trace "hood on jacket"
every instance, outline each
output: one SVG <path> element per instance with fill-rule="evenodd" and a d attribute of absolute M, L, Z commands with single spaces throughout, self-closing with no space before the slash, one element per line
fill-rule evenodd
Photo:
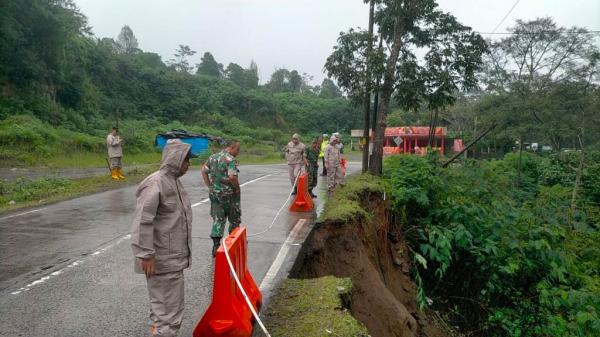
<path fill-rule="evenodd" d="M 188 154 L 191 149 L 191 145 L 183 142 L 178 139 L 172 139 L 167 141 L 167 143 L 163 150 L 162 158 L 161 163 L 160 170 L 165 171 L 174 176 L 179 177 L 181 168 L 184 161 Z"/>

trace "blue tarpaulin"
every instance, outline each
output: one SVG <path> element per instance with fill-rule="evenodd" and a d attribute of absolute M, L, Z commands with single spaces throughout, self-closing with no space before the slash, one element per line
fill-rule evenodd
<path fill-rule="evenodd" d="M 155 145 L 162 151 L 166 144 L 169 139 L 179 139 L 183 142 L 192 145 L 191 153 L 195 155 L 199 155 L 203 154 L 207 152 L 209 148 L 209 141 L 215 141 L 222 142 L 222 138 L 210 136 L 205 134 L 201 134 L 191 133 L 184 130 L 172 130 L 172 131 L 165 133 L 157 135 L 155 139 Z"/>

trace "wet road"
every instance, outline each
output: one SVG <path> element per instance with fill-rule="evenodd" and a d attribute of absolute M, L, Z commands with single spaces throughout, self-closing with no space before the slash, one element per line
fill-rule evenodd
<path fill-rule="evenodd" d="M 146 336 L 148 301 L 144 276 L 133 273 L 129 234 L 129 229 L 135 205 L 135 187 L 129 187 L 63 202 L 38 209 L 0 216 L 0 336 Z M 211 221 L 209 215 L 208 192 L 201 182 L 199 170 L 192 170 L 182 179 L 194 205 L 193 250 L 192 267 L 185 272 L 186 284 L 186 314 L 180 336 L 190 336 L 196 322 L 209 304 L 212 290 L 212 259 L 209 255 L 212 243 L 209 237 Z M 271 230 L 262 235 L 249 238 L 249 263 L 251 271 L 267 297 L 272 286 L 280 278 L 285 276 L 286 270 L 312 225 L 314 213 L 289 213 L 286 206 Z M 241 166 L 240 179 L 242 183 L 242 220 L 250 235 L 267 228 L 290 192 L 286 165 Z M 321 207 L 325 192 L 323 177 L 319 181 L 317 206 Z M 356 170 L 358 165 L 352 163 L 350 172 Z"/>

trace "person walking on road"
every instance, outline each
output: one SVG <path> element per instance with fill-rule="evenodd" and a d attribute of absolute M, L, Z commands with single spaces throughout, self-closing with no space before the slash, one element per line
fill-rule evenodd
<path fill-rule="evenodd" d="M 285 151 L 286 159 L 288 164 L 288 168 L 291 185 L 295 188 L 291 195 L 295 195 L 297 193 L 297 189 L 295 185 L 296 179 L 300 172 L 302 165 L 308 166 L 308 163 L 306 159 L 306 148 L 304 144 L 300 142 L 300 136 L 296 133 L 292 136 L 292 140 L 287 144 Z"/>
<path fill-rule="evenodd" d="M 315 138 L 312 143 L 311 147 L 306 149 L 306 155 L 308 166 L 307 164 L 307 169 L 309 176 L 309 193 L 312 198 L 317 198 L 313 191 L 314 187 L 316 187 L 318 179 L 318 165 L 320 152 L 319 139 Z"/>
<path fill-rule="evenodd" d="M 213 223 L 211 231 L 211 237 L 213 241 L 212 255 L 215 257 L 224 233 L 224 229 L 228 219 L 230 232 L 241 224 L 241 210 L 240 187 L 238 177 L 239 170 L 236 158 L 240 150 L 240 142 L 234 141 L 224 150 L 210 156 L 208 160 L 204 165 L 202 169 L 202 174 L 204 182 L 209 189 L 209 198 L 211 202 L 211 215 L 213 219 Z"/>
<path fill-rule="evenodd" d="M 108 155 L 111 174 L 112 179 L 117 180 L 121 180 L 126 177 L 122 174 L 122 149 L 123 139 L 121 139 L 118 133 L 118 127 L 114 126 L 112 129 L 111 133 L 107 135 L 106 142 L 108 151 Z"/>
<path fill-rule="evenodd" d="M 335 191 L 336 187 L 342 183 L 343 179 L 343 174 L 341 166 L 341 157 L 340 148 L 336 145 L 339 143 L 339 139 L 335 136 L 331 136 L 329 145 L 325 148 L 325 164 L 327 167 L 327 181 L 328 191 L 330 195 Z"/>
<path fill-rule="evenodd" d="M 344 146 L 342 142 L 341 136 L 339 132 L 334 132 L 336 133 L 331 134 L 337 138 L 338 142 L 336 146 L 340 149 L 340 153 L 343 154 L 344 152 Z"/>
<path fill-rule="evenodd" d="M 323 134 L 322 137 L 322 141 L 320 145 L 320 152 L 319 157 L 322 159 L 323 167 L 321 175 L 323 176 L 327 176 L 327 169 L 325 164 L 325 160 L 324 156 L 326 147 L 329 145 L 329 135 L 327 134 Z"/>
<path fill-rule="evenodd" d="M 190 200 L 179 178 L 188 171 L 191 154 L 191 145 L 184 143 L 177 139 L 169 140 L 163 151 L 160 169 L 141 182 L 136 192 L 137 202 L 131 233 L 131 244 L 135 260 L 134 267 L 135 273 L 145 273 L 150 301 L 150 331 L 153 336 L 176 336 L 182 322 L 184 306 L 184 279 L 183 270 L 191 265 L 191 248 L 192 212 Z"/>

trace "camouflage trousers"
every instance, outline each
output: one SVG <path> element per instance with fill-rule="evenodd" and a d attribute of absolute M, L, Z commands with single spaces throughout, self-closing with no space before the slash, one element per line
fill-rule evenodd
<path fill-rule="evenodd" d="M 210 193 L 211 209 L 211 215 L 213 219 L 213 223 L 211 231 L 211 238 L 219 238 L 223 237 L 225 225 L 228 219 L 229 221 L 229 232 L 238 227 L 241 223 L 241 209 L 240 194 L 226 194 Z"/>
<path fill-rule="evenodd" d="M 309 189 L 316 187 L 318 180 L 318 163 L 314 162 L 316 163 L 309 163 L 307 170 L 308 171 L 309 185 Z"/>

